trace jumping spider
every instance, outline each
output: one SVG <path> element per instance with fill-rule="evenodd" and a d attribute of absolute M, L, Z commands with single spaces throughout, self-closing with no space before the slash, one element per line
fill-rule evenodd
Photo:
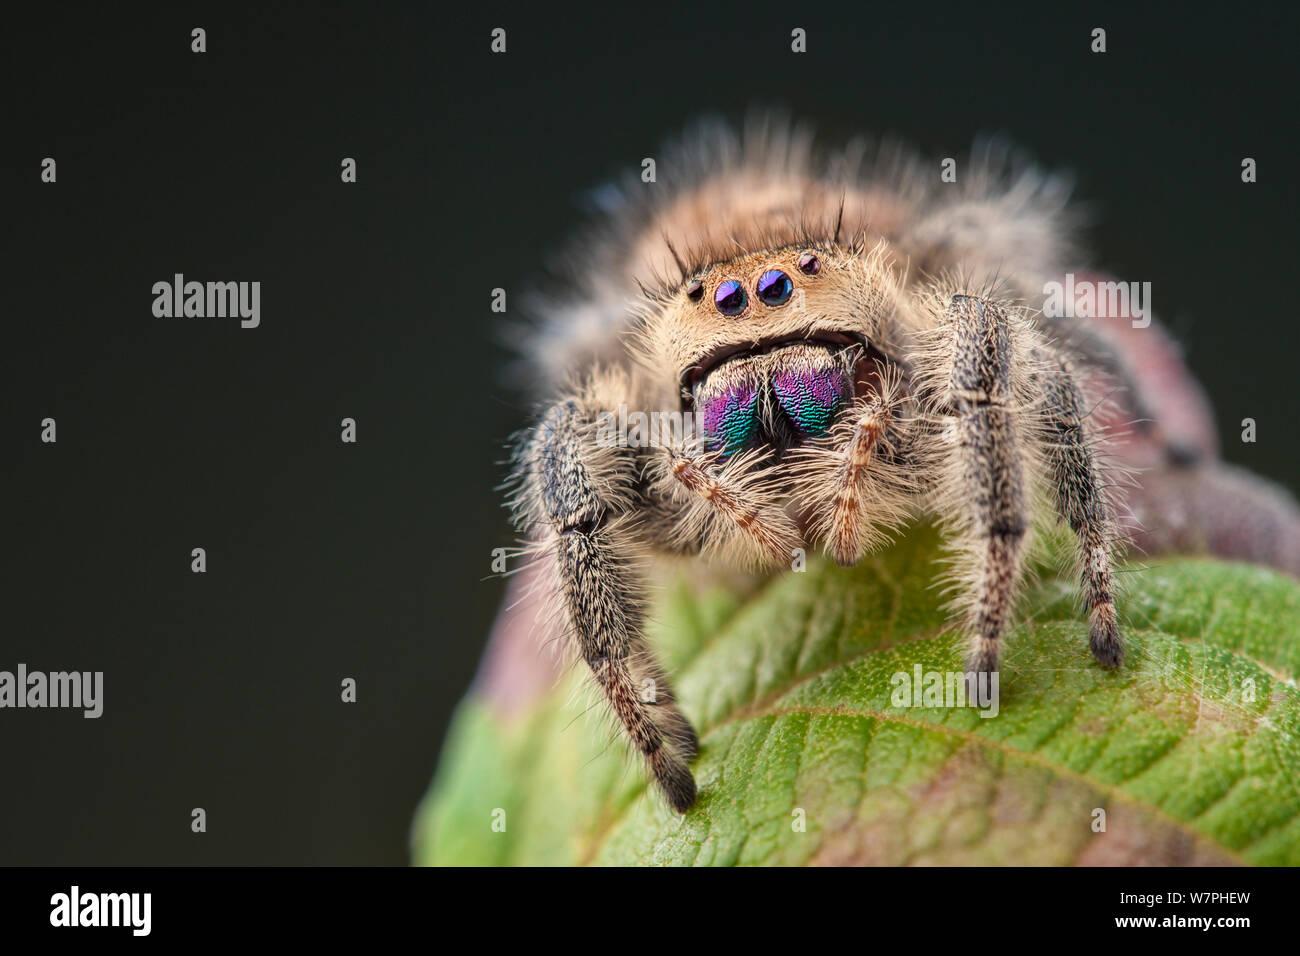
<path fill-rule="evenodd" d="M 915 514 L 938 516 L 953 550 L 958 614 L 969 636 L 968 674 L 994 672 L 1024 569 L 1032 519 L 1044 510 L 1073 529 L 1092 654 L 1102 667 L 1116 668 L 1124 653 L 1113 600 L 1112 555 L 1118 545 L 1111 477 L 1102 467 L 1086 384 L 1099 376 L 1124 388 L 1122 363 L 1085 330 L 1026 308 L 1047 279 L 1064 274 L 1073 254 L 1064 185 L 997 150 L 972 158 L 959 185 L 941 183 L 939 168 L 888 148 L 855 147 L 818 159 L 805 135 L 779 123 L 762 123 L 739 138 L 716 126 L 702 130 L 660 164 L 662 184 L 627 183 L 602 229 L 578 254 L 577 293 L 546 305 L 552 324 L 528 349 L 554 399 L 515 450 L 516 519 L 555 576 L 548 579 L 575 647 L 672 808 L 685 813 L 697 796 L 689 763 L 699 744 L 644 636 L 644 584 L 639 559 L 650 551 L 711 554 L 769 569 L 788 567 L 797 548 L 820 546 L 841 565 L 854 565 Z M 649 442 L 610 442 L 600 428 L 621 408 L 680 414 L 687 427 Z"/>

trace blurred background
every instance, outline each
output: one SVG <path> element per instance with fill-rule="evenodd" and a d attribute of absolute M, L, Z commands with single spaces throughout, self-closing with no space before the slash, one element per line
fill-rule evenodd
<path fill-rule="evenodd" d="M 85 721 L 77 711 L 0 710 L 0 864 L 405 864 L 411 816 L 433 773 L 449 718 L 471 679 L 504 585 L 490 575 L 491 550 L 513 542 L 498 491 L 505 438 L 528 420 L 528 404 L 502 377 L 501 317 L 490 311 L 491 289 L 504 286 L 516 304 L 579 222 L 582 192 L 640 161 L 702 111 L 739 118 L 752 103 L 783 105 L 834 141 L 860 131 L 893 132 L 935 156 L 962 156 L 978 132 L 1004 132 L 1048 165 L 1075 171 L 1097 262 L 1127 280 L 1152 281 L 1156 312 L 1178 337 L 1215 403 L 1226 457 L 1296 489 L 1295 317 L 1288 292 L 1296 255 L 1295 12 L 1259 9 L 1200 21 L 1192 12 L 1065 12 L 1052 3 L 997 11 L 944 5 L 630 5 L 596 12 L 498 6 L 274 5 L 274 9 L 171 5 L 153 12 L 45 7 L 4 31 L 7 142 L 1 159 L 9 238 L 3 287 L 3 605 L 0 669 L 104 671 L 104 717 Z M 180 272 L 193 279 L 262 282 L 262 326 L 245 331 L 235 319 L 153 318 L 151 284 Z M 1259 183 L 1240 183 L 1242 157 L 1258 159 Z M 1241 418 L 1258 420 L 1257 444 L 1239 442 Z M 491 29 L 507 29 L 508 53 L 489 53 Z M 790 29 L 807 29 L 808 53 L 790 53 Z M 357 159 L 358 183 L 340 183 L 341 158 Z M 57 159 L 57 185 L 38 180 L 43 157 Z M 358 443 L 340 443 L 341 418 L 356 418 Z M 40 443 L 42 418 L 57 419 L 57 445 Z M 1088 52 L 1095 26 L 1107 29 L 1108 53 Z M 190 53 L 192 27 L 207 30 L 207 53 Z M 193 547 L 207 549 L 207 573 L 190 573 Z M 192 808 L 207 810 L 208 833 L 191 833 Z M 339 701 L 343 678 L 357 680 L 357 703 Z"/>

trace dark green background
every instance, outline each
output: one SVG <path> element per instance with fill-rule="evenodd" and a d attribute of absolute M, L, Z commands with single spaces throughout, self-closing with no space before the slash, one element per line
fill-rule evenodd
<path fill-rule="evenodd" d="M 853 4 L 667 8 L 657 3 L 591 10 L 288 5 L 247 13 L 225 4 L 143 11 L 51 8 L 3 31 L 7 99 L 2 184 L 9 237 L 3 286 L 4 610 L 0 668 L 104 670 L 105 717 L 93 722 L 67 711 L 0 711 L 0 863 L 404 863 L 411 814 L 433 771 L 450 712 L 469 681 L 503 587 L 488 577 L 491 549 L 513 540 L 497 495 L 503 439 L 526 420 L 526 406 L 504 381 L 491 288 L 523 292 L 577 223 L 580 192 L 640 160 L 701 111 L 738 116 L 753 103 L 784 105 L 834 136 L 890 130 L 939 155 L 961 155 L 978 131 L 1004 131 L 1051 165 L 1072 167 L 1096 220 L 1090 239 L 1118 276 L 1153 282 L 1156 310 L 1187 344 L 1189 361 L 1214 396 L 1227 456 L 1296 488 L 1295 421 L 1296 17 L 1256 5 L 1200 15 L 1187 6 L 1156 13 L 908 6 Z M 150 286 L 177 271 L 197 279 L 262 281 L 262 327 L 243 331 L 233 319 L 154 319 Z M 339 184 L 341 157 L 359 160 L 359 184 Z M 1088 53 L 1091 27 L 1108 28 L 1109 53 Z M 1259 160 L 1259 184 L 1240 184 L 1241 157 Z M 359 444 L 339 443 L 341 417 L 358 419 Z M 506 56 L 487 52 L 494 26 L 510 31 Z M 1244 416 L 1259 420 L 1258 444 L 1236 441 Z M 58 185 L 38 182 L 42 157 L 58 159 Z M 791 27 L 808 29 L 809 53 L 789 53 Z M 359 680 L 359 703 L 339 703 L 342 677 Z M 39 422 L 58 418 L 58 445 L 40 444 Z M 191 547 L 208 549 L 208 574 L 189 572 Z M 208 53 L 189 53 L 191 27 L 208 29 Z M 208 834 L 190 833 L 190 808 L 207 809 Z"/>

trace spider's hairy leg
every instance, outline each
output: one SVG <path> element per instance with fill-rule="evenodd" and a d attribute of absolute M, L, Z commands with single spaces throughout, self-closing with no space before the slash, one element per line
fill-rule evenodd
<path fill-rule="evenodd" d="M 1017 428 L 1017 401 L 1011 384 L 1015 358 L 1008 311 L 991 300 L 965 295 L 954 295 L 949 304 L 939 331 L 951 334 L 946 346 L 951 349 L 946 378 L 946 401 L 954 413 L 952 423 L 952 488 L 966 534 L 962 543 L 973 566 L 973 593 L 967 619 L 972 641 L 965 669 L 971 673 L 991 673 L 997 670 L 1002 635 L 1008 623 L 1021 577 L 1029 520 L 1025 469 Z"/>
<path fill-rule="evenodd" d="M 804 445 L 790 456 L 793 496 L 808 527 L 810 537 L 820 543 L 828 555 L 842 566 L 851 566 L 885 543 L 904 521 L 915 514 L 917 496 L 922 487 L 917 451 L 917 420 L 912 399 L 904 391 L 901 368 L 877 360 L 874 370 L 862 378 L 862 393 L 848 406 L 827 434 Z"/>
<path fill-rule="evenodd" d="M 687 764 L 698 748 L 697 736 L 678 707 L 673 693 L 643 634 L 644 584 L 632 560 L 642 546 L 634 519 L 636 458 L 632 449 L 602 446 L 595 430 L 596 407 L 575 398 L 554 405 L 535 429 L 521 456 L 525 469 L 523 503 L 524 520 L 545 537 L 554 554 L 565 613 L 578 649 L 617 719 L 647 762 L 650 773 L 674 809 L 684 813 L 695 801 L 696 785 Z"/>
<path fill-rule="evenodd" d="M 867 548 L 867 536 L 864 529 L 866 518 L 866 492 L 864 487 L 866 471 L 891 420 L 890 410 L 882 398 L 876 397 L 868 401 L 857 416 L 851 432 L 839 453 L 840 461 L 835 478 L 836 490 L 825 531 L 827 550 L 834 560 L 842 566 L 851 566 L 861 559 Z"/>
<path fill-rule="evenodd" d="M 1123 659 L 1123 647 L 1114 605 L 1111 562 L 1116 536 L 1108 502 L 1102 489 L 1099 469 L 1085 425 L 1079 394 L 1069 364 L 1060 356 L 1049 359 L 1042 377 L 1043 386 L 1046 459 L 1058 514 L 1078 536 L 1080 548 L 1081 581 L 1089 618 L 1090 646 L 1097 661 L 1106 667 L 1117 667 Z"/>

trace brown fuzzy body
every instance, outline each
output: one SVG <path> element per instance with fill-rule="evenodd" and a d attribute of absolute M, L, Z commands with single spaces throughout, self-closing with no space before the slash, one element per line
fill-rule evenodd
<path fill-rule="evenodd" d="M 855 145 L 818 160 L 806 136 L 781 123 L 763 122 L 737 137 L 721 128 L 707 128 L 660 162 L 660 184 L 627 183 L 622 206 L 588 238 L 570 298 L 547 302 L 542 331 L 525 344 L 535 382 L 552 404 L 516 449 L 516 516 L 548 574 L 532 578 L 558 600 L 556 619 L 671 805 L 684 812 L 696 797 L 688 763 L 698 744 L 644 638 L 642 558 L 652 551 L 705 555 L 763 570 L 788 566 L 801 549 L 821 547 L 842 565 L 856 563 L 912 516 L 937 516 L 949 533 L 954 614 L 970 636 L 969 672 L 993 672 L 1012 616 L 1035 521 L 1057 519 L 1071 528 L 1080 542 L 1077 561 L 1093 655 L 1106 668 L 1123 660 L 1110 564 L 1118 544 L 1119 468 L 1106 460 L 1107 440 L 1093 412 L 1116 393 L 1125 411 L 1111 419 L 1147 419 L 1145 398 L 1123 358 L 1083 322 L 1045 318 L 1030 306 L 1076 257 L 1064 184 L 996 150 L 972 157 L 955 184 L 941 182 L 940 170 L 891 149 Z M 613 441 L 607 427 L 620 410 L 682 417 L 737 390 L 756 394 L 752 446 L 730 455 L 710 446 L 697 421 L 674 429 L 650 429 L 649 441 Z M 798 431 L 774 399 L 771 383 L 782 374 L 821 376 L 852 390 L 824 432 Z M 788 301 L 769 306 L 752 293 L 770 270 L 781 270 L 794 285 Z M 714 294 L 728 280 L 751 292 L 742 311 L 724 315 Z"/>

